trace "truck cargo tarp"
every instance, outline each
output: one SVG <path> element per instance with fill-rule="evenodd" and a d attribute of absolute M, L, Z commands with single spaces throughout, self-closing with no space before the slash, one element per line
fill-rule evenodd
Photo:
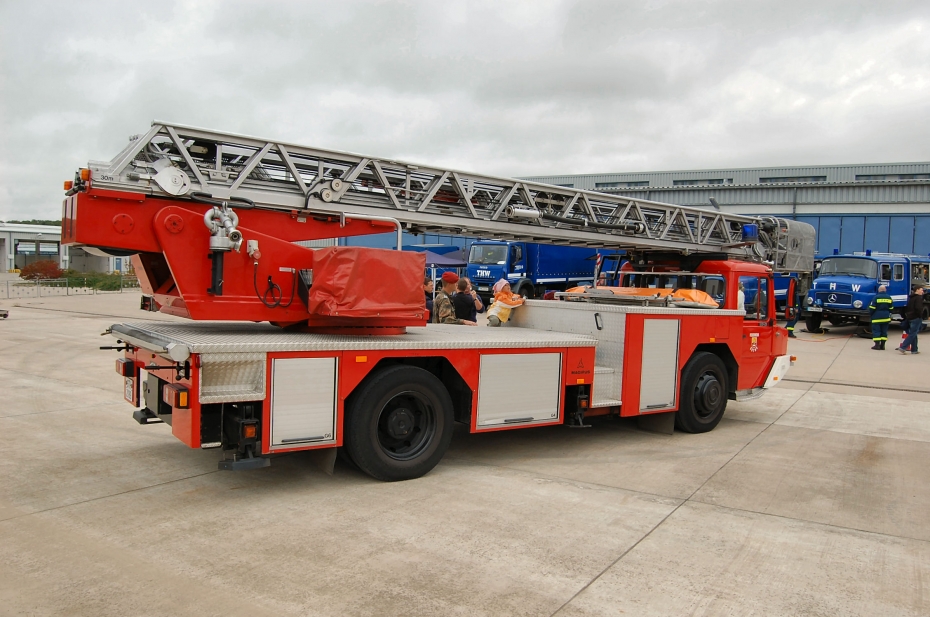
<path fill-rule="evenodd" d="M 314 255 L 313 280 L 309 295 L 308 308 L 311 314 L 359 318 L 371 317 L 392 318 L 416 318 L 425 312 L 425 301 L 422 285 L 425 269 L 425 256 L 420 253 L 358 247 L 328 247 L 316 250 Z"/>

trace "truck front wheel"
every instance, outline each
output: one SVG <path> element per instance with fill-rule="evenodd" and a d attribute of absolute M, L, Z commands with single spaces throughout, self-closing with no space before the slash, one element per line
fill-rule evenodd
<path fill-rule="evenodd" d="M 369 377 L 348 400 L 345 412 L 345 447 L 353 462 L 364 472 L 379 480 L 394 481 L 417 478 L 427 473 L 436 466 L 449 446 L 453 430 L 453 405 L 447 390 L 435 376 L 423 369 L 409 366 L 393 366 L 379 371 Z"/>
<path fill-rule="evenodd" d="M 719 357 L 709 352 L 698 352 L 692 356 L 682 373 L 679 407 L 675 417 L 676 428 L 690 433 L 701 433 L 711 431 L 722 419 L 728 400 L 727 368 Z"/>
<path fill-rule="evenodd" d="M 814 333 L 819 333 L 821 329 L 822 319 L 822 315 L 818 313 L 811 313 L 806 316 L 805 320 L 807 331 Z"/>

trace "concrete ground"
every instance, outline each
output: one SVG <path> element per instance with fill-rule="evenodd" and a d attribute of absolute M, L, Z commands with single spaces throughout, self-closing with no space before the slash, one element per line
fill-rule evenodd
<path fill-rule="evenodd" d="M 838 330 L 825 336 L 801 332 L 790 348 L 800 358 L 785 382 L 756 401 L 731 405 L 718 429 L 705 435 L 645 433 L 626 420 L 600 419 L 589 429 L 548 428 L 477 435 L 459 431 L 445 460 L 423 479 L 395 484 L 380 483 L 338 464 L 333 477 L 322 472 L 314 455 L 303 453 L 277 458 L 269 469 L 243 473 L 217 472 L 218 452 L 186 449 L 164 425 L 140 426 L 133 421 L 112 365 L 117 352 L 96 350 L 114 339 L 98 336 L 108 324 L 126 319 L 172 318 L 138 312 L 138 294 L 0 301 L 12 314 L 0 323 L 0 437 L 0 614 L 13 615 L 652 615 L 930 615 L 930 413 L 930 337 L 923 356 L 870 351 L 871 342 Z"/>

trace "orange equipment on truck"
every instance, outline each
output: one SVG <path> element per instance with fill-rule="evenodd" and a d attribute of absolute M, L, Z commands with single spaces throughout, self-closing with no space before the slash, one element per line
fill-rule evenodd
<path fill-rule="evenodd" d="M 813 227 L 796 221 L 749 217 L 326 150 L 158 122 L 109 162 L 91 162 L 64 186 L 63 241 L 100 254 L 130 256 L 144 292 L 142 307 L 192 319 L 188 322 L 143 321 L 111 325 L 125 397 L 140 424 L 169 423 L 173 434 L 189 447 L 222 449 L 221 469 L 265 467 L 277 453 L 321 448 L 333 461 L 338 447 L 362 470 L 384 481 L 423 476 L 439 462 L 450 442 L 454 421 L 480 432 L 560 424 L 583 427 L 585 417 L 610 414 L 657 418 L 695 434 L 715 428 L 729 400 L 755 397 L 779 381 L 788 370 L 787 332 L 775 323 L 772 271 L 810 271 L 813 266 Z M 308 248 L 303 241 L 394 232 L 400 249 L 403 233 L 438 232 L 625 250 L 631 262 L 620 293 L 595 288 L 557 294 L 558 300 L 529 300 L 503 328 L 471 328 L 427 323 L 421 284 L 425 259 L 418 253 L 351 247 Z M 740 285 L 761 291 L 743 309 Z"/>

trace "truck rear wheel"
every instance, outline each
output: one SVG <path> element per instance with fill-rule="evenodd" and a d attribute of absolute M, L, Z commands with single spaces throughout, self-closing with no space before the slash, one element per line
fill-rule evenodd
<path fill-rule="evenodd" d="M 428 371 L 412 366 L 393 366 L 379 371 L 369 377 L 349 399 L 345 413 L 345 447 L 353 462 L 364 472 L 379 480 L 394 481 L 417 478 L 431 471 L 441 459 L 450 444 L 453 430 L 453 408 L 451 399 L 444 385 Z"/>
<path fill-rule="evenodd" d="M 805 319 L 806 327 L 809 332 L 815 333 L 819 333 L 821 329 L 822 319 L 822 314 L 808 314 Z"/>
<path fill-rule="evenodd" d="M 679 407 L 675 417 L 676 428 L 691 433 L 701 433 L 711 431 L 722 419 L 728 400 L 727 368 L 719 357 L 709 352 L 698 352 L 692 356 L 682 373 Z"/>

